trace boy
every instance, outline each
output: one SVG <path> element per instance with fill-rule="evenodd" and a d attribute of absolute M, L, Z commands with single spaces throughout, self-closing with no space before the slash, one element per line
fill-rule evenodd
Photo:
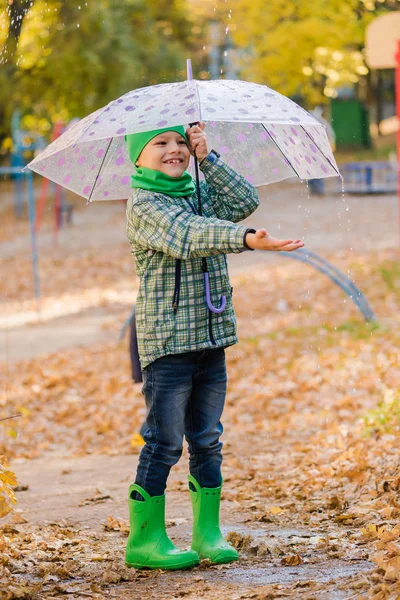
<path fill-rule="evenodd" d="M 237 342 L 235 317 L 232 305 L 232 294 L 225 255 L 254 249 L 291 251 L 304 246 L 300 240 L 278 240 L 269 236 L 265 229 L 253 230 L 237 224 L 257 209 L 259 201 L 256 189 L 222 161 L 215 151 L 209 151 L 203 123 L 185 130 L 180 126 L 125 136 L 130 158 L 135 167 L 132 177 L 133 193 L 127 204 L 127 232 L 141 282 L 136 307 L 138 347 L 144 383 L 143 390 L 148 412 L 144 446 L 140 455 L 135 483 L 129 487 L 130 531 L 126 553 L 126 563 L 131 566 L 170 569 L 187 568 L 199 563 L 199 558 L 207 558 L 216 564 L 238 560 L 237 552 L 224 540 L 219 527 L 222 449 L 220 438 L 223 428 L 220 420 L 225 400 L 227 380 L 224 349 Z M 192 550 L 180 551 L 172 544 L 165 531 L 165 486 L 170 469 L 180 459 L 184 435 L 189 446 L 189 485 L 194 517 Z M 201 184 L 202 216 L 198 214 L 198 201 L 193 180 L 187 170 L 191 153 L 195 153 L 205 178 Z M 209 276 L 211 308 L 205 299 L 204 272 Z M 220 307 L 221 296 L 226 298 Z"/>

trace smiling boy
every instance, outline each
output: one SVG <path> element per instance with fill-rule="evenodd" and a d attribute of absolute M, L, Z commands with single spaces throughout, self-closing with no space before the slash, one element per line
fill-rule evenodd
<path fill-rule="evenodd" d="M 259 204 L 257 191 L 251 184 L 222 161 L 217 153 L 209 150 L 203 123 L 186 130 L 181 126 L 129 135 L 126 139 L 130 158 L 135 168 L 132 178 L 133 193 L 127 204 L 127 232 L 140 281 L 136 310 L 138 346 L 144 384 L 143 391 L 148 412 L 146 429 L 135 482 L 129 489 L 130 531 L 126 553 L 126 563 L 131 566 L 170 569 L 187 568 L 199 563 L 199 558 L 207 558 L 216 564 L 237 560 L 238 554 L 223 538 L 219 525 L 220 498 L 222 486 L 221 465 L 222 461 L 221 422 L 227 383 L 225 348 L 237 342 L 236 325 L 226 255 L 253 249 L 291 251 L 304 245 L 300 240 L 278 240 L 268 235 L 265 229 L 253 230 L 237 223 L 251 214 Z M 189 486 L 193 509 L 192 550 L 180 551 L 172 543 L 165 531 L 165 487 L 171 467 L 177 463 L 182 453 L 183 436 L 187 439 L 189 450 Z M 201 184 L 202 215 L 198 215 L 198 202 L 192 177 L 187 171 L 191 152 L 195 152 L 205 179 Z M 205 300 L 204 277 L 205 259 L 210 283 L 212 306 L 219 306 L 221 296 L 226 296 L 226 308 L 218 313 L 211 311 Z"/>

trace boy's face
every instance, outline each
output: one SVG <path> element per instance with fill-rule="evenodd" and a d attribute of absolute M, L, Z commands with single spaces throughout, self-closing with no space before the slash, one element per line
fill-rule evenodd
<path fill-rule="evenodd" d="M 184 139 L 179 133 L 172 131 L 168 131 L 154 137 L 143 149 L 136 163 L 136 166 L 143 167 L 159 171 L 172 177 L 180 177 L 188 167 L 190 157 L 190 153 L 187 145 Z"/>

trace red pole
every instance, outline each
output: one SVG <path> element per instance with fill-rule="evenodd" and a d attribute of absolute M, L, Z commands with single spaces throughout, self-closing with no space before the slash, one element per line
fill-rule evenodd
<path fill-rule="evenodd" d="M 397 52 L 395 56 L 396 60 L 395 79 L 395 90 L 396 104 L 397 126 L 397 159 L 398 191 L 398 199 L 399 221 L 399 229 L 400 227 L 400 39 L 397 42 Z"/>

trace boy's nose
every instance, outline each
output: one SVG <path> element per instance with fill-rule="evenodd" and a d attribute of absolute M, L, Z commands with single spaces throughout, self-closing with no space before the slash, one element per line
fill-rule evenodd
<path fill-rule="evenodd" d="M 170 153 L 175 153 L 180 151 L 180 148 L 178 144 L 174 142 L 173 144 L 172 142 L 168 149 Z"/>

